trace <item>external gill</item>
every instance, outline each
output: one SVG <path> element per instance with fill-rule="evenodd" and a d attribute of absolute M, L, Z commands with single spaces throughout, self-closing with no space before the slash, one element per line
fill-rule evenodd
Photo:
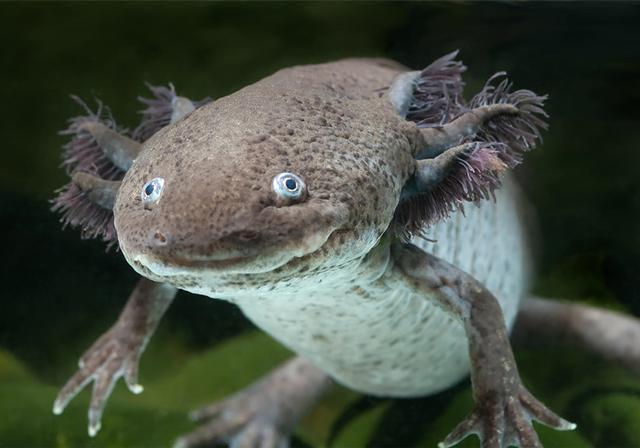
<path fill-rule="evenodd" d="M 112 210 L 114 205 L 117 192 L 121 184 L 121 181 L 111 181 L 105 180 L 85 172 L 76 172 L 72 177 L 72 182 L 79 187 L 82 192 L 87 196 L 90 201 L 106 210 Z"/>
<path fill-rule="evenodd" d="M 140 151 L 141 144 L 119 133 L 98 121 L 89 121 L 81 124 L 79 127 L 80 132 L 84 131 L 88 132 L 98 149 L 103 152 L 105 157 L 118 169 L 125 173 L 128 170 Z"/>
<path fill-rule="evenodd" d="M 394 99 L 394 104 L 409 104 L 406 118 L 416 123 L 422 135 L 423 145 L 416 153 L 416 166 L 414 177 L 407 182 L 394 218 L 394 231 L 401 239 L 408 241 L 412 235 L 421 235 L 426 227 L 437 220 L 445 218 L 454 210 L 463 208 L 464 203 L 493 198 L 493 193 L 500 185 L 500 174 L 508 168 L 513 168 L 521 162 L 523 154 L 536 146 L 541 139 L 540 130 L 548 128 L 545 120 L 547 116 L 543 109 L 546 96 L 539 96 L 528 90 L 511 91 L 512 83 L 505 78 L 495 84 L 506 73 L 500 72 L 490 77 L 483 89 L 466 104 L 462 95 L 461 73 L 465 70 L 463 64 L 452 59 L 458 54 L 454 52 L 433 63 L 416 78 L 399 78 L 392 87 L 395 92 L 409 91 L 410 99 Z M 399 84 L 404 82 L 412 82 L 412 90 Z"/>
<path fill-rule="evenodd" d="M 126 170 L 139 150 L 140 144 L 124 137 L 126 130 L 117 126 L 109 111 L 98 100 L 98 107 L 95 113 L 81 100 L 75 96 L 71 97 L 84 108 L 87 114 L 70 119 L 68 128 L 60 133 L 64 135 L 70 135 L 71 139 L 63 148 L 63 165 L 72 181 L 58 190 L 58 196 L 52 200 L 52 210 L 62 214 L 61 220 L 63 226 L 80 227 L 82 231 L 81 235 L 83 239 L 100 238 L 107 243 L 107 248 L 111 247 L 117 242 L 111 207 L 105 207 L 105 195 L 93 190 L 91 179 L 118 183 L 123 177 Z"/>
<path fill-rule="evenodd" d="M 111 188 L 113 194 L 107 192 L 103 193 L 92 193 L 91 183 L 105 182 L 110 183 L 115 187 L 121 181 L 108 181 L 85 172 L 78 172 L 73 174 L 73 180 L 58 191 L 58 195 L 53 201 L 52 211 L 62 213 L 61 221 L 64 229 L 68 225 L 82 228 L 81 235 L 83 239 L 101 238 L 107 245 L 107 249 L 111 248 L 117 241 L 115 228 L 113 222 L 113 214 L 111 209 L 103 206 L 109 202 L 109 197 L 115 194 L 116 188 Z M 76 181 L 82 182 L 87 190 L 83 189 Z M 86 175 L 87 179 L 79 180 Z"/>
<path fill-rule="evenodd" d="M 210 97 L 199 101 L 192 101 L 187 98 L 177 95 L 173 84 L 169 83 L 168 87 L 162 86 L 153 86 L 147 83 L 147 85 L 153 96 L 152 98 L 138 97 L 139 101 L 148 107 L 140 112 L 142 115 L 142 120 L 139 126 L 134 130 L 132 135 L 135 140 L 144 141 L 168 124 L 173 123 L 185 117 L 196 109 L 211 101 Z"/>
<path fill-rule="evenodd" d="M 436 60 L 420 72 L 414 72 L 417 76 L 412 89 L 412 96 L 409 102 L 408 109 L 406 116 L 407 120 L 415 122 L 420 127 L 428 127 L 442 125 L 456 117 L 463 108 L 464 100 L 462 95 L 464 86 L 462 75 L 468 68 L 460 61 L 455 60 L 459 52 L 457 50 Z"/>
<path fill-rule="evenodd" d="M 94 113 L 83 100 L 76 96 L 70 97 L 85 110 L 86 114 L 74 117 L 68 120 L 69 126 L 59 134 L 71 137 L 70 141 L 63 146 L 63 159 L 62 164 L 69 175 L 76 171 L 92 171 L 103 178 L 111 180 L 122 177 L 125 168 L 120 168 L 109 159 L 109 154 L 101 148 L 94 135 L 90 131 L 92 127 L 97 125 L 118 134 L 126 134 L 127 129 L 117 125 L 110 111 L 101 101 L 97 100 L 97 109 Z"/>
<path fill-rule="evenodd" d="M 472 109 L 464 113 L 445 125 L 430 127 L 422 130 L 422 135 L 424 142 L 424 150 L 417 155 L 418 159 L 435 157 L 453 146 L 457 145 L 466 139 L 474 136 L 479 133 L 484 125 L 501 116 L 510 115 L 518 115 L 519 111 L 516 107 L 510 104 L 491 104 Z"/>
<path fill-rule="evenodd" d="M 480 128 L 473 140 L 488 142 L 504 142 L 511 151 L 509 156 L 515 159 L 509 165 L 513 167 L 513 163 L 519 164 L 522 153 L 535 148 L 537 144 L 542 142 L 541 130 L 549 129 L 546 121 L 548 115 L 543 108 L 548 96 L 544 95 L 540 96 L 529 90 L 522 89 L 511 92 L 513 83 L 508 80 L 505 72 L 498 72 L 489 78 L 483 89 L 470 100 L 469 106 L 472 110 L 493 105 L 510 105 L 517 109 L 518 114 L 500 114 Z M 496 85 L 492 84 L 502 77 L 505 77 Z"/>
<path fill-rule="evenodd" d="M 68 135 L 72 138 L 63 148 L 63 160 L 62 165 L 71 179 L 69 183 L 57 191 L 58 195 L 52 201 L 52 210 L 62 214 L 61 220 L 63 226 L 80 227 L 82 239 L 102 238 L 108 249 L 118 242 L 113 220 L 113 206 L 120 182 L 141 150 L 143 142 L 164 126 L 183 118 L 207 101 L 192 102 L 188 99 L 176 95 L 174 87 L 170 83 L 169 87 L 147 85 L 155 97 L 151 99 L 139 98 L 147 107 L 142 113 L 143 117 L 140 124 L 133 133 L 132 138 L 127 137 L 127 129 L 117 126 L 109 110 L 101 102 L 97 100 L 97 111 L 92 111 L 78 96 L 71 97 L 84 108 L 86 114 L 69 119 L 69 127 L 61 132 L 62 135 Z"/>
<path fill-rule="evenodd" d="M 396 217 L 400 217 L 405 222 L 418 224 L 415 228 L 395 229 L 403 240 L 409 240 L 412 234 L 423 235 L 424 226 L 444 218 L 457 209 L 464 210 L 464 203 L 493 198 L 493 193 L 500 185 L 499 175 L 507 169 L 508 165 L 502 161 L 499 154 L 504 150 L 502 143 L 490 143 L 470 142 L 449 149 L 432 159 L 417 160 L 413 178 L 403 192 L 402 210 L 396 211 Z"/>
<path fill-rule="evenodd" d="M 437 188 L 443 188 L 443 183 L 452 182 L 460 183 L 454 188 L 445 188 L 445 190 L 461 190 L 465 201 L 473 201 L 484 199 L 489 199 L 492 188 L 497 186 L 498 179 L 492 174 L 501 172 L 507 169 L 507 165 L 499 158 L 502 143 L 488 143 L 482 146 L 480 142 L 472 142 L 451 148 L 433 159 L 418 160 L 415 175 L 416 188 L 420 191 L 425 191 Z M 460 170 L 464 173 L 456 173 Z"/>

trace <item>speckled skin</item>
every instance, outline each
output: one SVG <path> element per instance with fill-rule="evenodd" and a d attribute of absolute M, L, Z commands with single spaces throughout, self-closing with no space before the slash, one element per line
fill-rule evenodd
<path fill-rule="evenodd" d="M 388 247 L 373 249 L 380 263 L 366 263 L 367 269 L 362 271 L 362 264 L 339 273 L 333 272 L 313 278 L 305 292 L 285 293 L 273 296 L 242 297 L 235 300 L 249 318 L 288 347 L 310 359 L 340 382 L 356 390 L 370 394 L 388 396 L 418 396 L 436 392 L 454 384 L 469 373 L 468 341 L 461 323 L 440 307 L 434 298 L 410 290 L 388 256 Z M 519 300 L 526 293 L 527 277 L 526 250 L 518 215 L 514 208 L 514 185 L 510 183 L 508 188 L 498 194 L 496 203 L 484 203 L 477 207 L 469 207 L 465 216 L 458 212 L 449 221 L 437 224 L 427 234 L 438 242 L 430 243 L 415 238 L 413 243 L 470 273 L 484 284 L 500 301 L 507 324 L 511 326 L 516 314 Z"/>
<path fill-rule="evenodd" d="M 396 396 L 425 395 L 449 387 L 469 372 L 468 351 L 464 328 L 428 296 L 411 290 L 395 268 L 384 235 L 393 217 L 403 185 L 415 170 L 414 155 L 425 145 L 416 125 L 398 116 L 385 91 L 403 68 L 384 60 L 347 60 L 329 64 L 288 68 L 198 110 L 179 123 L 163 129 L 148 140 L 124 180 L 117 197 L 114 213 L 120 246 L 129 263 L 142 275 L 196 293 L 235 302 L 253 322 L 344 384 L 366 393 Z M 414 240 L 415 244 L 470 273 L 498 298 L 509 326 L 513 321 L 519 301 L 526 288 L 527 254 L 522 224 L 517 212 L 515 187 L 509 182 L 495 201 L 468 207 L 465 217 L 459 213 L 431 228 L 428 234 L 436 243 Z M 270 189 L 273 176 L 288 170 L 305 180 L 309 194 L 297 203 L 285 203 Z M 166 179 L 161 198 L 153 207 L 143 207 L 139 194 L 144 184 L 155 176 Z"/>

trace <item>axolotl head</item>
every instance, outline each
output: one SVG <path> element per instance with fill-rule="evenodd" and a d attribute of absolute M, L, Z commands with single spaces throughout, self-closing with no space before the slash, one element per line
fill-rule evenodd
<path fill-rule="evenodd" d="M 354 86 L 351 97 L 321 81 L 337 74 L 338 67 L 289 69 L 196 110 L 184 119 L 161 130 L 144 143 L 143 149 L 125 176 L 118 192 L 114 212 L 119 245 L 129 263 L 141 274 L 155 280 L 168 282 L 185 289 L 215 294 L 217 289 L 224 290 L 226 283 L 243 281 L 246 289 L 253 278 L 287 279 L 300 271 L 323 270 L 364 257 L 389 227 L 403 186 L 413 169 L 412 140 L 420 135 L 412 124 L 399 117 L 386 97 L 373 93 L 370 85 Z M 385 69 L 376 84 L 383 85 L 394 77 L 391 69 Z"/>

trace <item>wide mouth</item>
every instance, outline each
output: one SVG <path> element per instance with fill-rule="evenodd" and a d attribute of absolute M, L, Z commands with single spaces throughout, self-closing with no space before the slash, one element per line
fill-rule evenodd
<path fill-rule="evenodd" d="M 238 274 L 265 273 L 287 263 L 285 261 L 275 266 L 272 265 L 268 266 L 257 263 L 255 261 L 264 255 L 236 256 L 225 259 L 214 259 L 208 260 L 198 259 L 196 260 L 183 257 L 173 257 L 169 259 L 153 254 L 137 254 L 130 258 L 135 266 L 141 266 L 147 271 L 158 277 L 174 277 L 188 274 L 190 275 L 207 272 L 205 273 L 217 272 L 221 274 L 233 273 Z"/>
<path fill-rule="evenodd" d="M 311 256 L 344 229 L 349 214 L 325 200 L 310 201 L 302 205 L 294 205 L 280 208 L 266 207 L 258 214 L 238 223 L 231 223 L 236 227 L 221 235 L 214 233 L 209 239 L 204 231 L 199 238 L 181 239 L 169 232 L 168 238 L 159 245 L 151 236 L 142 238 L 136 233 L 119 235 L 120 246 L 126 259 L 137 272 L 156 281 L 168 281 L 186 277 L 214 282 L 217 277 L 233 274 L 265 274 L 285 266 L 290 262 Z M 258 234 L 244 240 L 239 233 L 254 231 Z M 255 222 L 264 222 L 270 225 L 263 229 Z"/>
<path fill-rule="evenodd" d="M 290 248 L 275 247 L 270 250 L 244 255 L 233 254 L 224 259 L 218 254 L 208 257 L 197 255 L 193 257 L 173 254 L 169 256 L 161 253 L 146 252 L 131 253 L 123 247 L 123 252 L 131 265 L 143 275 L 160 279 L 168 279 L 175 277 L 200 275 L 253 274 L 261 274 L 295 265 L 301 260 L 307 257 L 312 257 L 321 250 L 325 243 L 344 230 L 334 229 L 327 236 L 315 235 L 303 244 L 293 244 Z"/>

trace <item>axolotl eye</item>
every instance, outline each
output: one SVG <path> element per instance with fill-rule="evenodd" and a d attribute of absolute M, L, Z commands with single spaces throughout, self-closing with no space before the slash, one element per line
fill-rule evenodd
<path fill-rule="evenodd" d="M 164 184 L 164 178 L 154 178 L 148 182 L 144 185 L 141 193 L 141 197 L 142 201 L 145 206 L 149 206 L 155 203 L 159 200 Z"/>
<path fill-rule="evenodd" d="M 281 198 L 287 200 L 294 200 L 302 198 L 306 191 L 306 187 L 304 181 L 296 175 L 292 173 L 285 172 L 279 174 L 274 177 L 272 184 L 273 191 Z"/>

